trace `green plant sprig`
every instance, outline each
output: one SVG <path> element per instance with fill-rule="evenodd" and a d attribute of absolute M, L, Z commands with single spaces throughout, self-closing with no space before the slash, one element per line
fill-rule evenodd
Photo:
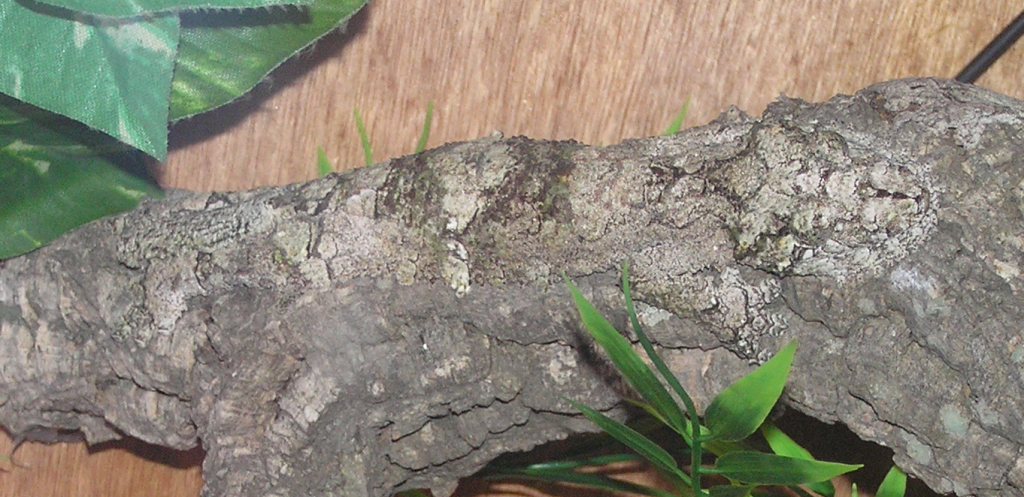
<path fill-rule="evenodd" d="M 353 113 L 364 154 L 365 165 L 369 166 L 373 165 L 373 157 L 371 144 L 362 119 L 357 107 L 353 107 Z M 433 107 L 433 101 L 429 101 L 426 112 L 424 122 L 419 139 L 416 145 L 414 153 L 419 153 L 425 150 L 429 137 L 432 119 Z M 322 147 L 317 147 L 317 165 L 318 177 L 323 177 L 335 171 L 325 153 Z"/>
<path fill-rule="evenodd" d="M 639 323 L 632 300 L 628 279 L 628 266 L 624 264 L 622 283 L 629 320 L 638 340 L 654 367 L 683 404 L 681 408 L 655 374 L 633 349 L 631 344 L 597 311 L 568 278 L 565 279 L 585 327 L 642 399 L 634 402 L 681 436 L 690 458 L 689 472 L 683 470 L 667 450 L 643 434 L 585 405 L 567 400 L 610 436 L 650 462 L 676 489 L 676 494 L 706 497 L 745 497 L 763 486 L 786 486 L 803 495 L 834 495 L 834 489 L 828 480 L 862 466 L 815 460 L 806 450 L 765 420 L 782 393 L 796 350 L 795 342 L 789 343 L 772 358 L 719 393 L 705 410 L 702 425 L 695 403 L 658 355 Z M 592 459 L 570 460 L 518 468 L 488 468 L 488 477 L 512 476 L 561 481 L 608 490 L 623 490 L 607 476 L 582 478 L 576 470 Z M 774 453 L 757 452 L 748 448 L 747 437 L 760 430 Z M 883 484 L 884 497 L 902 497 L 903 489 L 897 480 L 902 471 L 895 467 L 890 472 L 894 479 L 892 484 Z M 722 476 L 730 482 L 726 485 L 714 485 L 707 489 L 702 486 L 704 474 Z M 710 467 L 703 464 L 704 449 L 717 456 Z M 663 496 L 664 491 L 647 487 L 640 494 Z"/>

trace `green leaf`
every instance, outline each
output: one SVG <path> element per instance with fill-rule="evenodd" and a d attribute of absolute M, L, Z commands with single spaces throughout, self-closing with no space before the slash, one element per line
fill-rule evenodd
<path fill-rule="evenodd" d="M 709 491 L 711 497 L 745 497 L 751 494 L 752 490 L 757 487 L 754 485 L 718 485 L 710 488 Z"/>
<path fill-rule="evenodd" d="M 323 177 L 335 171 L 334 170 L 327 157 L 322 147 L 317 147 L 317 161 L 318 177 Z"/>
<path fill-rule="evenodd" d="M 585 327 L 606 352 L 618 370 L 641 396 L 648 401 L 673 430 L 683 435 L 686 431 L 688 424 L 679 407 L 662 384 L 634 350 L 631 345 L 586 299 L 569 279 L 565 277 Z"/>
<path fill-rule="evenodd" d="M 863 465 L 853 465 L 830 462 L 815 461 L 758 452 L 741 451 L 730 453 L 718 458 L 713 469 L 705 469 L 705 473 L 715 473 L 740 482 L 761 485 L 796 485 L 824 481 L 860 468 Z"/>
<path fill-rule="evenodd" d="M 343 25 L 365 4 L 367 0 L 315 0 L 308 6 L 300 8 L 182 13 L 182 29 L 178 55 L 171 85 L 169 120 L 174 121 L 210 110 L 237 98 L 251 89 L 281 62 L 336 28 Z"/>
<path fill-rule="evenodd" d="M 632 429 L 584 405 L 568 400 L 570 404 L 581 411 L 585 416 L 614 438 L 639 454 L 653 464 L 655 468 L 662 472 L 665 476 L 689 486 L 690 482 L 688 475 L 681 471 L 675 461 L 668 452 L 649 439 Z"/>
<path fill-rule="evenodd" d="M 305 3 L 309 0 L 133 0 L 38 0 L 41 4 L 45 4 L 86 15 L 121 17 L 148 15 L 179 12 L 186 10 L 197 10 L 254 8 Z"/>
<path fill-rule="evenodd" d="M 0 259 L 16 256 L 42 246 L 69 230 L 94 219 L 133 208 L 143 196 L 162 196 L 160 190 L 139 177 L 125 172 L 119 165 L 145 171 L 144 158 L 140 152 L 124 150 L 124 146 L 109 137 L 86 129 L 80 124 L 17 104 L 3 97 L 0 101 L 0 227 Z"/>
<path fill-rule="evenodd" d="M 715 438 L 728 441 L 742 440 L 754 432 L 763 422 L 782 393 L 795 352 L 796 344 L 792 341 L 771 359 L 718 394 L 705 411 L 705 423 Z"/>
<path fill-rule="evenodd" d="M 636 455 L 617 455 L 608 457 L 594 458 L 578 461 L 558 461 L 531 465 L 525 468 L 515 468 L 491 467 L 485 468 L 482 477 L 491 479 L 500 478 L 520 478 L 541 481 L 578 485 L 590 488 L 612 492 L 626 492 L 655 497 L 678 497 L 673 494 L 656 488 L 639 485 L 611 478 L 606 475 L 594 473 L 584 473 L 574 470 L 585 467 L 595 467 L 622 460 L 623 458 L 636 459 Z"/>
<path fill-rule="evenodd" d="M 664 362 L 657 354 L 641 326 L 637 317 L 632 299 L 628 276 L 628 262 L 624 262 L 622 272 L 622 284 L 625 302 L 630 322 L 639 342 L 659 373 L 682 401 L 691 419 L 698 420 L 695 406 L 691 398 Z M 698 437 L 700 426 L 692 426 L 687 418 L 683 418 L 683 429 L 680 433 L 687 443 L 692 445 L 692 440 Z M 672 427 L 672 424 L 663 419 L 666 425 Z M 697 459 L 701 458 L 697 453 Z"/>
<path fill-rule="evenodd" d="M 637 461 L 641 459 L 637 454 L 613 454 L 609 455 L 590 457 L 576 460 L 576 459 L 549 461 L 529 465 L 525 469 L 531 471 L 550 471 L 576 469 L 587 467 L 592 467 L 621 462 Z"/>
<path fill-rule="evenodd" d="M 680 130 L 688 111 L 689 99 L 687 99 L 684 103 L 682 108 L 670 125 L 666 129 L 662 134 L 664 135 L 668 135 L 676 133 Z"/>
<path fill-rule="evenodd" d="M 166 157 L 168 98 L 172 71 L 178 47 L 179 23 L 177 15 L 149 16 L 138 20 L 124 21 L 86 17 L 52 7 L 15 0 L 0 0 L 0 47 L 0 92 L 43 109 L 72 118 L 162 160 Z"/>
<path fill-rule="evenodd" d="M 415 153 L 422 152 L 426 147 L 429 136 L 431 124 L 433 108 L 433 101 L 429 101 L 425 116 L 424 125 L 422 129 L 420 137 L 416 146 Z"/>
<path fill-rule="evenodd" d="M 357 107 L 353 107 L 353 113 L 354 117 L 364 153 L 365 165 L 369 166 L 373 165 L 373 157 L 371 145 L 363 121 Z"/>
<path fill-rule="evenodd" d="M 901 469 L 894 465 L 889 471 L 876 492 L 876 497 L 903 497 L 906 491 L 907 475 Z"/>
<path fill-rule="evenodd" d="M 682 401 L 692 423 L 686 417 L 682 417 L 683 423 L 677 430 L 689 446 L 693 463 L 691 474 L 694 495 L 701 495 L 700 481 L 701 483 L 702 453 L 704 447 L 701 435 L 702 428 L 699 424 L 695 405 L 688 394 L 658 355 L 646 335 L 643 331 L 636 314 L 631 295 L 628 276 L 628 262 L 624 262 L 622 272 L 622 284 L 625 302 L 630 321 L 635 333 L 645 352 L 663 378 L 673 389 Z M 662 419 L 669 426 L 675 428 L 673 424 Z M 674 409 L 678 409 L 677 405 L 673 404 Z"/>
<path fill-rule="evenodd" d="M 765 423 L 760 426 L 759 430 L 775 454 L 807 460 L 815 460 L 812 454 L 779 429 L 770 423 Z M 828 497 L 835 495 L 835 489 L 831 482 L 825 481 L 808 484 L 808 488 L 816 493 Z"/>
<path fill-rule="evenodd" d="M 815 460 L 809 451 L 808 451 L 775 426 L 769 423 L 765 423 L 760 427 L 760 431 L 774 453 L 781 455 L 809 460 Z"/>

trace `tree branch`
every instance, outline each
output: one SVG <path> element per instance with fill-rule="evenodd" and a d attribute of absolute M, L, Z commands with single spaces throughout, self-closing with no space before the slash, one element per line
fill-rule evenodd
<path fill-rule="evenodd" d="M 581 329 L 560 275 L 564 270 L 617 324 L 624 324 L 617 268 L 628 259 L 642 319 L 698 404 L 790 340 L 800 343 L 786 402 L 822 420 L 846 422 L 860 436 L 893 447 L 898 464 L 940 492 L 998 496 L 1024 493 L 1024 310 L 1022 306 L 1024 229 L 1024 105 L 1016 100 L 946 80 L 903 80 L 876 85 L 820 105 L 782 98 L 755 120 L 733 109 L 705 127 L 606 147 L 494 137 L 457 144 L 310 183 L 235 193 L 176 193 L 126 214 L 92 223 L 29 255 L 0 263 L 0 422 L 15 435 L 49 429 L 81 430 L 91 444 L 128 435 L 170 448 L 206 447 L 204 495 L 387 495 L 398 489 L 427 486 L 442 491 L 502 453 L 594 429 L 562 399 L 572 398 L 606 410 L 618 404 L 622 390 Z"/>

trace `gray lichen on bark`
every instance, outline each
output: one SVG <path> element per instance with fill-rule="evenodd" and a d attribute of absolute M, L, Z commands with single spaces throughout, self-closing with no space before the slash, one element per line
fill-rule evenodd
<path fill-rule="evenodd" d="M 733 109 L 705 127 L 607 147 L 491 136 L 304 184 L 234 193 L 177 193 L 129 213 L 91 224 L 30 255 L 0 263 L 0 423 L 16 434 L 46 427 L 81 430 L 91 443 L 128 435 L 176 449 L 204 443 L 206 495 L 386 495 L 398 489 L 426 486 L 443 491 L 499 454 L 594 429 L 562 399 L 573 398 L 615 413 L 623 390 L 583 334 L 560 276 L 564 270 L 615 323 L 624 324 L 616 271 L 628 260 L 640 314 L 668 361 L 699 404 L 792 338 L 800 343 L 786 403 L 821 419 L 846 423 L 860 436 L 894 447 L 897 463 L 939 491 L 1007 497 L 1024 493 L 1024 309 L 1021 298 L 1024 233 L 1023 103 L 974 88 L 934 79 L 884 83 L 819 105 L 782 98 L 756 120 Z"/>

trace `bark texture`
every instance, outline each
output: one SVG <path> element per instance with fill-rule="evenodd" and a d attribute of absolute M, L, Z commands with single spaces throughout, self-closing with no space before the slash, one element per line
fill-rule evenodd
<path fill-rule="evenodd" d="M 601 148 L 496 136 L 443 148 L 304 184 L 234 193 L 178 193 L 120 216 L 93 223 L 32 254 L 0 264 L 0 422 L 13 433 L 45 438 L 53 429 L 80 430 L 91 443 L 129 435 L 172 448 L 206 447 L 204 495 L 328 495 L 385 496 L 398 489 L 427 486 L 442 492 L 499 454 L 593 429 L 562 397 L 613 410 L 623 390 L 583 333 L 560 275 L 564 270 L 601 309 L 623 322 L 617 268 L 628 259 L 642 320 L 699 404 L 792 338 L 800 342 L 786 403 L 820 419 L 845 422 L 858 435 L 894 448 L 898 465 L 940 492 L 990 496 L 1024 496 L 1024 255 L 1024 103 L 976 88 L 939 80 L 900 80 L 816 104 L 781 98 L 759 120 L 731 111 L 703 128 Z"/>

